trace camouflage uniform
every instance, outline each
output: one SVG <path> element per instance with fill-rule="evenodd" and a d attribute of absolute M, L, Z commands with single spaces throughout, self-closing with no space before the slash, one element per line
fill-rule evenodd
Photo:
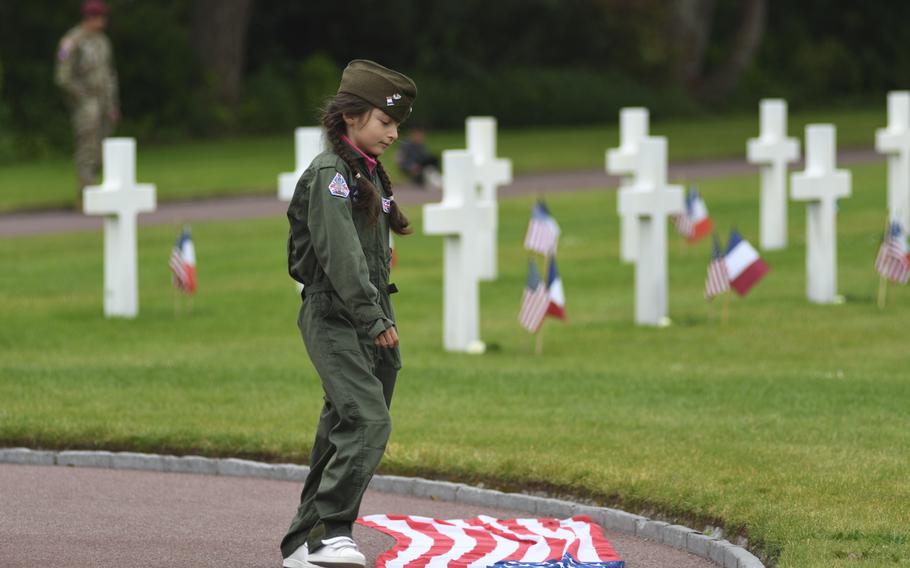
<path fill-rule="evenodd" d="M 54 81 L 66 92 L 70 108 L 75 138 L 75 160 L 80 188 L 96 183 L 101 169 L 101 142 L 113 132 L 114 118 L 119 108 L 117 75 L 114 66 L 110 41 L 104 33 L 87 31 L 82 25 L 76 25 L 60 40 Z"/>

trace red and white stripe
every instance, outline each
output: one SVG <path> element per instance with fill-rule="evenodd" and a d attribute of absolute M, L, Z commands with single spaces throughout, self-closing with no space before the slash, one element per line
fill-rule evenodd
<path fill-rule="evenodd" d="M 902 244 L 901 240 L 888 236 L 883 242 L 879 250 L 875 263 L 876 269 L 880 275 L 894 282 L 906 284 L 910 278 L 910 260 L 907 255 L 907 250 Z"/>
<path fill-rule="evenodd" d="M 559 225 L 551 217 L 544 220 L 532 218 L 529 223 L 525 238 L 524 245 L 525 249 L 544 255 L 550 255 L 555 251 L 560 233 Z"/>
<path fill-rule="evenodd" d="M 169 266 L 172 272 L 172 280 L 173 284 L 177 289 L 189 294 L 193 294 L 196 290 L 196 258 L 194 244 L 186 232 L 172 250 L 172 253 L 169 259 Z"/>
<path fill-rule="evenodd" d="M 693 233 L 694 229 L 694 225 L 687 212 L 672 215 L 672 219 L 678 233 L 682 236 L 688 239 Z"/>
<path fill-rule="evenodd" d="M 396 545 L 377 559 L 376 568 L 486 568 L 501 561 L 543 562 L 562 559 L 567 553 L 580 562 L 622 562 L 603 534 L 602 529 L 585 516 L 578 516 L 568 519 L 523 519 L 501 520 L 486 516 L 465 520 L 440 520 L 416 516 L 371 515 L 357 520 L 361 524 L 375 529 L 396 538 Z"/>
<path fill-rule="evenodd" d="M 535 290 L 525 289 L 523 296 L 522 303 L 518 319 L 522 326 L 531 333 L 536 333 L 543 321 L 546 315 L 550 305 L 550 296 L 546 287 L 541 283 Z"/>
<path fill-rule="evenodd" d="M 709 300 L 715 296 L 730 289 L 730 282 L 727 270 L 726 264 L 723 258 L 715 258 L 709 264 L 706 281 L 705 290 L 705 298 Z"/>

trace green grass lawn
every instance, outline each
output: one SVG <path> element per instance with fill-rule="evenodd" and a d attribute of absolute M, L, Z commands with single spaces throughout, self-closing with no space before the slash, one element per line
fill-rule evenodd
<path fill-rule="evenodd" d="M 746 299 L 732 299 L 729 324 L 720 325 L 720 301 L 708 306 L 701 297 L 710 244 L 688 247 L 674 237 L 670 247 L 670 311 L 676 325 L 660 330 L 633 326 L 633 268 L 619 263 L 614 194 L 603 192 L 559 194 L 548 201 L 563 229 L 558 258 L 568 300 L 568 323 L 547 323 L 544 356 L 533 356 L 533 340 L 515 322 L 528 262 L 521 245 L 531 198 L 501 202 L 500 279 L 482 286 L 482 336 L 494 349 L 481 357 L 446 354 L 441 349 L 441 239 L 418 235 L 398 240 L 400 264 L 393 276 L 403 292 L 395 297 L 405 362 L 393 407 L 394 434 L 381 468 L 386 473 L 416 474 L 514 488 L 543 488 L 697 526 L 722 521 L 731 533 L 748 534 L 750 546 L 783 567 L 910 566 L 910 383 L 906 334 L 910 313 L 910 289 L 893 286 L 884 312 L 873 304 L 878 282 L 872 266 L 883 221 L 884 168 L 880 165 L 854 169 L 854 197 L 841 202 L 839 221 L 840 290 L 849 300 L 840 306 L 810 306 L 804 297 L 804 206 L 790 205 L 791 248 L 765 255 L 772 271 Z M 269 220 L 194 225 L 200 286 L 192 317 L 175 318 L 167 262 L 177 227 L 143 228 L 139 234 L 141 314 L 135 321 L 105 321 L 101 316 L 101 234 L 0 239 L 0 445 L 236 455 L 305 462 L 321 402 L 321 391 L 294 324 L 299 301 L 284 269 L 286 222 Z M 705 181 L 700 188 L 717 223 L 725 231 L 733 224 L 757 243 L 757 177 Z M 419 210 L 410 211 L 419 228 Z"/>
<path fill-rule="evenodd" d="M 286 136 L 191 142 L 173 146 L 148 146 L 138 141 L 138 176 L 140 181 L 157 184 L 159 200 L 199 198 L 231 194 L 276 193 L 278 173 L 293 170 L 294 153 L 292 128 Z M 616 126 L 602 123 L 589 127 L 506 130 L 500 133 L 499 154 L 513 159 L 516 174 L 563 170 L 603 168 L 605 149 L 618 145 L 619 136 Z M 746 140 L 758 134 L 758 112 L 746 115 L 666 121 L 653 124 L 652 132 L 669 137 L 669 153 L 671 161 L 727 157 L 744 157 Z M 0 212 L 27 209 L 70 206 L 76 193 L 74 168 L 67 157 L 52 160 L 0 166 Z M 816 122 L 834 122 L 838 127 L 839 144 L 843 147 L 872 146 L 875 129 L 886 124 L 884 104 L 881 109 L 802 113 L 791 116 L 790 135 L 802 137 L 805 124 Z M 433 132 L 428 140 L 433 151 L 465 147 L 464 132 Z M 400 179 L 393 160 L 386 159 L 394 182 Z"/>

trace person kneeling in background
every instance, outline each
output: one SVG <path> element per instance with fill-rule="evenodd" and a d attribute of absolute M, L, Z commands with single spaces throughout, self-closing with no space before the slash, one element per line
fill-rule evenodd
<path fill-rule="evenodd" d="M 412 182 L 423 188 L 428 186 L 441 190 L 442 182 L 438 158 L 429 152 L 425 143 L 426 133 L 423 128 L 416 126 L 409 131 L 408 138 L 400 143 L 396 158 L 399 167 L 409 178 Z"/>

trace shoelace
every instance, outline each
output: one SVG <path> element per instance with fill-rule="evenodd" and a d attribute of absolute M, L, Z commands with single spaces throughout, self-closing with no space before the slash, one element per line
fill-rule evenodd
<path fill-rule="evenodd" d="M 357 550 L 358 548 L 355 542 L 349 537 L 335 537 L 335 538 L 323 540 L 323 544 L 332 548 L 335 549 L 351 548 L 352 549 Z"/>

